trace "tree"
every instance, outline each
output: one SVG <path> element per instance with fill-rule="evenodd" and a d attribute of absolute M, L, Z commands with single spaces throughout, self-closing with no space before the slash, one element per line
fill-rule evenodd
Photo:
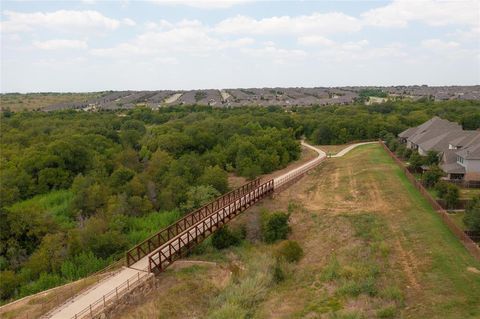
<path fill-rule="evenodd" d="M 189 212 L 202 206 L 208 203 L 220 195 L 220 194 L 216 189 L 211 186 L 199 185 L 201 186 L 194 186 L 189 188 L 186 195 L 187 199 L 185 203 L 182 206 L 184 212 Z"/>
<path fill-rule="evenodd" d="M 437 193 L 437 196 L 442 199 L 444 198 L 448 190 L 448 183 L 444 181 L 440 181 L 435 185 L 435 189 Z"/>
<path fill-rule="evenodd" d="M 47 234 L 42 240 L 41 244 L 31 256 L 25 265 L 25 267 L 30 269 L 32 273 L 38 275 L 43 272 L 51 273 L 59 271 L 62 264 L 67 255 L 66 238 L 64 233 L 59 232 L 54 234 Z"/>
<path fill-rule="evenodd" d="M 396 153 L 399 157 L 403 157 L 403 153 L 404 154 L 406 149 L 406 145 L 404 144 L 399 144 L 396 149 Z"/>
<path fill-rule="evenodd" d="M 443 172 L 438 166 L 434 165 L 429 168 L 422 176 L 422 181 L 424 186 L 428 188 L 434 187 L 440 179 L 444 174 Z"/>
<path fill-rule="evenodd" d="M 480 196 L 476 196 L 478 197 L 473 198 L 471 202 L 468 205 L 465 211 L 464 222 L 468 230 L 478 232 L 480 232 Z"/>
<path fill-rule="evenodd" d="M 213 186 L 219 193 L 225 193 L 228 189 L 228 176 L 226 172 L 218 166 L 212 167 L 207 167 L 204 171 L 202 175 L 199 179 L 199 183 L 201 184 Z"/>
<path fill-rule="evenodd" d="M 458 203 L 459 197 L 459 189 L 456 185 L 452 184 L 448 184 L 446 194 L 445 192 L 444 199 L 445 201 L 448 209 L 454 209 L 455 207 Z"/>
<path fill-rule="evenodd" d="M 15 272 L 8 270 L 4 271 L 0 271 L 0 296 L 1 300 L 6 300 L 14 296 L 15 291 L 19 285 L 20 284 L 19 279 L 16 275 Z"/>
<path fill-rule="evenodd" d="M 439 162 L 439 156 L 438 152 L 430 150 L 431 151 L 428 151 L 426 156 L 424 160 L 424 163 L 427 165 L 437 165 Z"/>
<path fill-rule="evenodd" d="M 229 226 L 223 226 L 214 233 L 212 237 L 212 245 L 217 249 L 224 249 L 234 245 L 236 245 L 240 242 L 240 238 L 235 235 L 228 227 Z"/>
<path fill-rule="evenodd" d="M 110 177 L 110 183 L 112 188 L 121 188 L 123 189 L 129 181 L 131 181 L 134 176 L 135 176 L 135 172 L 129 169 L 124 167 L 120 167 L 119 169 L 115 170 L 113 174 Z"/>
<path fill-rule="evenodd" d="M 262 217 L 262 232 L 264 240 L 268 243 L 272 243 L 278 240 L 286 239 L 289 232 L 290 232 L 290 228 L 288 224 L 289 218 L 289 214 L 282 212 L 277 212 L 270 214 L 264 213 Z"/>
<path fill-rule="evenodd" d="M 400 154 L 404 159 L 409 159 L 412 154 L 412 150 L 411 149 L 406 147 L 403 152 L 404 153 Z"/>
<path fill-rule="evenodd" d="M 415 150 L 411 155 L 409 159 L 409 167 L 416 171 L 424 164 L 423 158 L 422 158 Z"/>
<path fill-rule="evenodd" d="M 85 177 L 79 174 L 75 179 L 72 186 L 72 190 L 75 195 L 71 202 L 70 209 L 72 213 L 79 213 L 83 217 L 87 217 L 93 215 L 98 209 L 103 207 L 107 203 L 108 193 L 108 188 L 94 181 L 94 179 L 90 177 Z"/>

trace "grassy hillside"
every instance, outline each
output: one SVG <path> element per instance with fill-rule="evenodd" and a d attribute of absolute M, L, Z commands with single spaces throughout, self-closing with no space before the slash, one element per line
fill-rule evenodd
<path fill-rule="evenodd" d="M 8 108 L 12 111 L 34 110 L 41 109 L 50 105 L 71 102 L 83 102 L 92 99 L 101 95 L 102 93 L 99 92 L 95 93 L 34 93 L 20 94 L 16 93 L 0 94 L 0 106 L 3 110 Z"/>
<path fill-rule="evenodd" d="M 240 246 L 220 252 L 207 245 L 190 259 L 216 261 L 216 266 L 197 265 L 177 271 L 168 271 L 159 277 L 158 286 L 154 292 L 130 305 L 122 308 L 118 316 L 122 318 L 142 318 L 163 317 L 176 318 L 195 317 L 220 318 L 478 318 L 480 314 L 480 263 L 476 262 L 444 225 L 427 203 L 405 178 L 400 170 L 378 145 L 369 145 L 355 150 L 343 158 L 329 160 L 307 177 L 272 200 L 266 200 L 234 221 L 234 226 L 245 225 L 249 233 L 254 228 L 261 210 L 290 211 L 292 231 L 290 238 L 299 242 L 306 254 L 299 263 L 283 267 L 284 280 L 278 280 L 271 252 L 277 246 L 256 242 L 253 235 L 253 243 L 246 241 Z"/>

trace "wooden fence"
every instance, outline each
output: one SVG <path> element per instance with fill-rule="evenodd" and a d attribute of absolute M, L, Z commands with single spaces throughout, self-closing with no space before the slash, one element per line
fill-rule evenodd
<path fill-rule="evenodd" d="M 419 191 L 424 197 L 432 206 L 439 215 L 443 221 L 454 235 L 458 238 L 473 257 L 480 261 L 480 249 L 478 245 L 462 230 L 453 222 L 447 212 L 430 194 L 425 188 L 414 176 L 406 167 L 404 163 L 389 149 L 383 141 L 381 141 L 381 144 L 386 151 L 395 162 L 401 167 L 405 174 L 407 178 Z"/>

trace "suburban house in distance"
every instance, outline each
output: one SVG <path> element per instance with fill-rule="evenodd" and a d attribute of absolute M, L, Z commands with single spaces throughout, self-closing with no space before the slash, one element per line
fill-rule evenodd
<path fill-rule="evenodd" d="M 463 130 L 459 124 L 445 120 L 435 116 L 428 121 L 416 127 L 410 128 L 398 134 L 399 139 L 401 143 L 406 143 L 406 147 L 416 151 L 423 156 L 427 155 L 428 151 L 433 151 L 438 152 L 441 158 L 439 167 L 446 173 L 448 179 L 453 180 L 480 181 L 480 131 Z"/>

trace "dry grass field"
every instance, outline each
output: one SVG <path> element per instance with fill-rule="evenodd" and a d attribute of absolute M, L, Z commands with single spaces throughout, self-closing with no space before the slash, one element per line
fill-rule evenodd
<path fill-rule="evenodd" d="M 187 259 L 215 262 L 174 267 L 158 277 L 156 287 L 149 293 L 121 306 L 109 317 L 116 318 L 347 318 L 480 318 L 480 263 L 474 260 L 441 221 L 434 211 L 406 179 L 401 171 L 379 145 L 367 145 L 354 150 L 342 158 L 329 159 L 297 183 L 271 199 L 267 199 L 250 209 L 233 222 L 231 228 L 246 224 L 248 233 L 254 232 L 262 211 L 289 211 L 292 230 L 289 238 L 299 242 L 304 251 L 304 257 L 296 264 L 285 265 L 284 280 L 276 280 L 272 252 L 276 246 L 258 242 L 258 234 L 247 235 L 248 240 L 236 247 L 217 252 L 207 243 Z"/>
<path fill-rule="evenodd" d="M 0 109 L 6 109 L 8 108 L 12 111 L 33 110 L 37 110 L 53 104 L 69 102 L 82 102 L 96 97 L 100 95 L 100 93 L 31 93 L 23 94 L 9 93 L 9 94 L 0 94 Z"/>

